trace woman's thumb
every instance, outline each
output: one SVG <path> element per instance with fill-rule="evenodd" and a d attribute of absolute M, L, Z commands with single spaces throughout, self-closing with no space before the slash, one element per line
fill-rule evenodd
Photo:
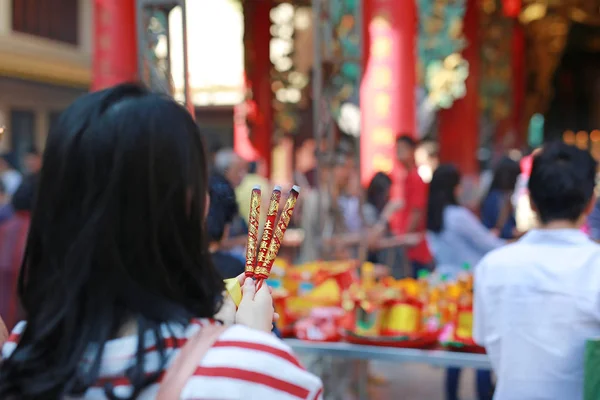
<path fill-rule="evenodd" d="M 256 289 L 255 286 L 256 286 L 254 280 L 251 278 L 246 278 L 246 279 L 242 288 L 243 296 L 242 298 L 252 300 L 254 297 Z"/>

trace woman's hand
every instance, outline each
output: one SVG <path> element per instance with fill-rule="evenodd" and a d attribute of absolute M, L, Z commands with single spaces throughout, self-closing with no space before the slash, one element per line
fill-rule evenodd
<path fill-rule="evenodd" d="M 246 278 L 242 287 L 242 299 L 235 316 L 235 322 L 248 327 L 266 332 L 271 332 L 274 319 L 274 313 L 273 300 L 268 285 L 263 283 L 260 290 L 256 291 L 256 282 L 250 278 Z"/>
<path fill-rule="evenodd" d="M 223 293 L 223 303 L 220 310 L 218 312 L 214 317 L 216 319 L 221 321 L 225 324 L 229 325 L 235 323 L 235 318 L 237 310 L 237 306 L 230 295 L 226 289 Z M 245 273 L 243 273 L 234 278 L 239 282 L 240 287 L 242 287 L 246 278 Z"/>

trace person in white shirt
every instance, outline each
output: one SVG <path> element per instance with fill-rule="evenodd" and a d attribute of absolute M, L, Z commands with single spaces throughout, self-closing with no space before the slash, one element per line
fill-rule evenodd
<path fill-rule="evenodd" d="M 494 400 L 581 400 L 583 396 L 583 360 L 586 340 L 600 335 L 600 247 L 579 230 L 595 203 L 594 184 L 597 164 L 588 152 L 560 143 L 551 143 L 535 156 L 528 185 L 532 206 L 539 219 L 539 228 L 529 232 L 517 242 L 489 253 L 475 269 L 474 340 L 485 347 L 498 379 Z"/>

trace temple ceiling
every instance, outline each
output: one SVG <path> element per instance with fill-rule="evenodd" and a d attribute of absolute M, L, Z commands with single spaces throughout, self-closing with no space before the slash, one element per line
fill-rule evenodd
<path fill-rule="evenodd" d="M 576 46 L 578 50 L 586 52 L 600 52 L 600 29 L 594 29 L 600 26 L 600 0 L 523 0 L 523 7 L 518 19 L 524 27 L 528 44 L 527 59 L 528 71 L 527 76 L 526 115 L 530 116 L 536 113 L 545 113 L 554 95 L 554 89 L 551 82 L 566 50 L 567 46 Z M 589 26 L 584 35 L 575 40 L 569 40 L 570 28 L 575 24 Z"/>

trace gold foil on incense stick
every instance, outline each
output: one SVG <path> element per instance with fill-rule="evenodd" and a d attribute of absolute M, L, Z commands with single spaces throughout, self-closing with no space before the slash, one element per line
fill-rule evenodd
<path fill-rule="evenodd" d="M 290 191 L 283 210 L 275 228 L 271 242 L 268 249 L 265 261 L 265 270 L 260 269 L 260 273 L 257 271 L 255 275 L 257 279 L 267 279 L 269 275 L 279 251 L 284 238 L 285 233 L 292 217 L 299 194 L 300 190 L 300 186 L 294 185 Z"/>
<path fill-rule="evenodd" d="M 260 186 L 255 186 L 252 191 L 251 195 L 249 216 L 248 221 L 248 234 L 246 250 L 246 256 L 245 275 L 248 277 L 254 277 L 255 271 L 257 264 L 257 254 L 258 232 L 260 215 L 261 201 L 261 191 Z"/>
<path fill-rule="evenodd" d="M 269 275 L 265 263 L 270 244 L 272 240 L 274 230 L 279 207 L 279 203 L 281 198 L 281 186 L 275 186 L 271 196 L 267 215 L 262 237 L 258 251 L 258 256 L 257 265 L 255 271 L 255 277 L 258 278 L 262 276 Z"/>

